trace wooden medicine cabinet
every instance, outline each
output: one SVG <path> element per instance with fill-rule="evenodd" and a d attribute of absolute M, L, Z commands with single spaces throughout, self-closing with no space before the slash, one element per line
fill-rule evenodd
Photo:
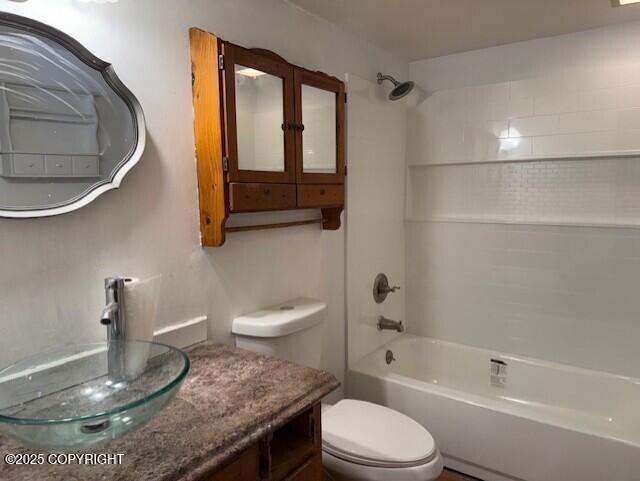
<path fill-rule="evenodd" d="M 311 71 L 291 64 L 273 52 L 262 49 L 248 49 L 225 41 L 208 32 L 194 28 L 190 29 L 195 132 L 200 204 L 202 241 L 204 246 L 221 246 L 225 240 L 225 232 L 283 227 L 321 221 L 322 229 L 335 230 L 340 228 L 340 215 L 344 207 L 345 159 L 345 90 L 343 81 L 323 73 Z M 320 208 L 322 220 L 228 228 L 224 224 L 231 213 Z"/>

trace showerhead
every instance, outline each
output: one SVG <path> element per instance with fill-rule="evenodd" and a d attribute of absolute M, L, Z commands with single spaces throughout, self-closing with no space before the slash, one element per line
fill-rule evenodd
<path fill-rule="evenodd" d="M 377 75 L 377 83 L 381 85 L 384 80 L 388 80 L 392 82 L 394 86 L 393 90 L 389 94 L 388 98 L 393 101 L 400 99 L 404 97 L 410 93 L 414 87 L 414 81 L 398 82 L 396 79 L 389 75 L 383 75 L 380 71 Z"/>

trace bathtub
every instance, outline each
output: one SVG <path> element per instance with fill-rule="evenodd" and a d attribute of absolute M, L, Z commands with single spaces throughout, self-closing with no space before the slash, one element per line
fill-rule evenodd
<path fill-rule="evenodd" d="M 431 432 L 449 467 L 488 481 L 524 480 L 535 481 L 640 481 L 640 380 L 426 338 L 405 334 L 355 364 L 348 374 L 348 396 L 382 404 L 402 412 L 417 420 Z M 395 359 L 388 365 L 385 358 L 390 349 Z"/>

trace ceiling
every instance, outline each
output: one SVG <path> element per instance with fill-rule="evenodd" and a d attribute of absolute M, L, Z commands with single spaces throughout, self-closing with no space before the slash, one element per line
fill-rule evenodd
<path fill-rule="evenodd" d="M 339 26 L 372 43 L 408 60 L 417 60 L 520 41 L 574 32 L 634 20 L 640 20 L 640 3 L 613 8 L 610 0 L 286 0 Z"/>

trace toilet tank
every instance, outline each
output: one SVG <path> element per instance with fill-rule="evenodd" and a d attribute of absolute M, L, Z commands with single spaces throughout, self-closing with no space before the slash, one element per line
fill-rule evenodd
<path fill-rule="evenodd" d="M 291 361 L 308 367 L 319 368 L 321 360 L 323 335 L 323 324 L 326 314 L 326 303 L 317 300 L 308 298 L 298 298 L 249 314 L 233 319 L 232 329 L 237 347 L 252 351 L 270 355 Z"/>

